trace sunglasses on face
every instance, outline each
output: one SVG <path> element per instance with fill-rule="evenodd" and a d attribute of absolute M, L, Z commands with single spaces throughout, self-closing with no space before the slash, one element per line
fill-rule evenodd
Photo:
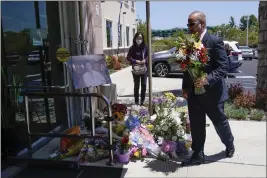
<path fill-rule="evenodd" d="M 199 23 L 197 20 L 196 22 L 188 23 L 187 25 L 188 27 L 192 27 Z"/>

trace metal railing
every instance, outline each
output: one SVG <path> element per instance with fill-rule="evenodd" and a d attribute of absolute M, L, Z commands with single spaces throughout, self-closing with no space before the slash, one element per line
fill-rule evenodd
<path fill-rule="evenodd" d="M 105 119 L 108 123 L 108 130 L 109 148 L 108 146 L 109 154 L 109 160 L 106 165 L 112 166 L 115 164 L 114 161 L 113 145 L 112 128 L 112 120 L 113 122 L 111 106 L 109 101 L 104 95 L 97 93 L 76 93 L 54 92 L 29 92 L 25 91 L 27 92 L 22 92 L 22 96 L 26 97 L 25 98 L 26 118 L 26 122 L 28 134 L 28 157 L 29 161 L 36 160 L 36 161 L 40 161 L 40 159 L 35 159 L 31 156 L 33 155 L 32 149 L 33 151 L 31 137 L 35 136 L 42 137 L 51 137 L 55 138 L 60 137 L 58 138 L 66 137 L 75 138 L 73 137 L 80 138 L 102 138 L 106 136 L 104 135 L 96 135 L 95 132 L 95 118 L 91 118 L 92 126 L 91 131 L 92 132 L 87 134 L 71 135 L 53 132 L 47 133 L 35 133 L 31 132 L 30 123 L 28 99 L 30 97 L 34 97 L 38 96 L 49 98 L 60 96 L 67 97 L 82 97 L 91 99 L 91 97 L 95 97 L 100 98 L 104 101 L 107 106 L 107 115 Z M 21 160 L 25 160 L 25 158 L 21 158 L 17 157 L 12 159 Z M 77 162 L 71 162 L 73 163 L 77 163 L 77 164 L 79 168 L 79 163 Z"/>

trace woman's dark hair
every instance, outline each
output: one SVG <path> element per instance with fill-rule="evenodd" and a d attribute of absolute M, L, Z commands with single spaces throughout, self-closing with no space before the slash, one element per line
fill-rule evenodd
<path fill-rule="evenodd" d="M 141 46 L 145 45 L 144 41 L 144 37 L 143 33 L 139 32 L 137 32 L 134 36 L 133 41 L 133 45 L 136 46 L 137 46 L 136 40 L 139 35 L 141 35 L 143 40 L 142 41 L 141 45 L 143 45 Z"/>

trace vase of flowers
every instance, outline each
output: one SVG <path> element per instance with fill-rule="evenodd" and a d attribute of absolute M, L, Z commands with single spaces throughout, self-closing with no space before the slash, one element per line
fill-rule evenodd
<path fill-rule="evenodd" d="M 118 159 L 120 163 L 128 163 L 131 155 L 131 144 L 129 140 L 129 135 L 128 131 L 125 131 L 119 145 L 118 155 Z"/>

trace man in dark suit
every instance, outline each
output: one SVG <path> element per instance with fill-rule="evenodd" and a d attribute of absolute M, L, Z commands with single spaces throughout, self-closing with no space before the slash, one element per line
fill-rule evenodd
<path fill-rule="evenodd" d="M 234 142 L 234 138 L 232 134 L 231 129 L 226 116 L 224 113 L 224 103 L 228 98 L 228 96 L 224 78 L 228 70 L 228 61 L 223 42 L 221 38 L 208 34 L 206 28 L 206 19 L 205 14 L 199 11 L 195 11 L 189 15 L 188 21 L 188 25 L 190 33 L 197 34 L 205 47 L 208 49 L 208 54 L 210 58 L 205 68 L 207 76 L 202 79 L 197 80 L 193 82 L 188 72 L 184 73 L 182 88 L 183 90 L 183 96 L 187 99 L 192 138 L 192 149 L 194 152 L 189 160 L 182 162 L 182 166 L 202 164 L 205 161 L 204 156 L 204 146 L 206 135 L 206 113 L 212 122 L 222 142 L 226 147 L 226 157 L 233 157 L 235 151 Z M 205 94 L 197 95 L 194 92 L 194 86 L 200 87 L 204 86 L 206 90 Z"/>

